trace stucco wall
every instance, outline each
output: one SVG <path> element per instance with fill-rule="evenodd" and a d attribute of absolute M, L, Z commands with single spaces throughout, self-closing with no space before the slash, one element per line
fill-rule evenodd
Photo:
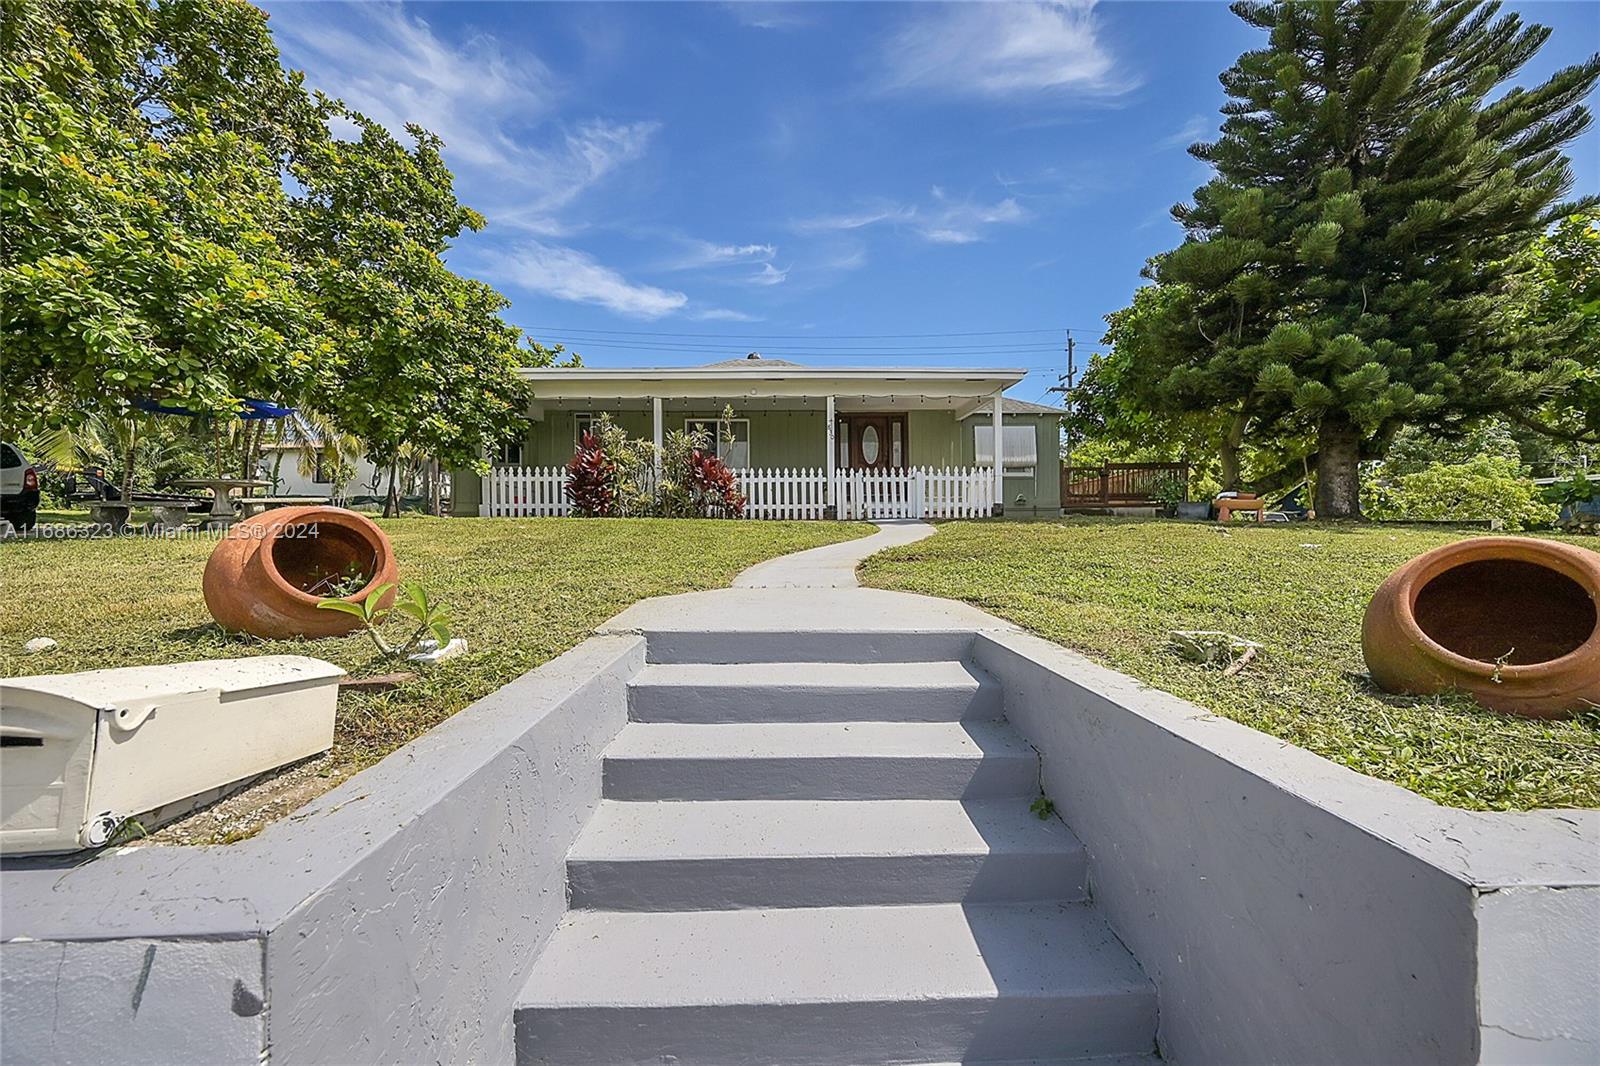
<path fill-rule="evenodd" d="M 491 694 L 251 840 L 225 847 L 127 849 L 93 858 L 8 860 L 0 872 L 0 1012 L 7 1063 L 316 1063 L 512 1061 L 511 1003 L 548 935 L 566 910 L 564 855 L 600 799 L 602 750 L 626 720 L 626 681 L 643 664 L 643 639 L 612 635 L 591 640 Z"/>
<path fill-rule="evenodd" d="M 1002 682 L 1006 716 L 1042 753 L 1042 786 L 1089 851 L 1091 893 L 1159 990 L 1161 1050 L 1176 1064 L 1600 1062 L 1600 812 L 1477 813 L 1443 808 L 1397 786 L 1368 778 L 1106 669 L 1031 635 L 996 630 L 976 638 L 975 659 Z"/>

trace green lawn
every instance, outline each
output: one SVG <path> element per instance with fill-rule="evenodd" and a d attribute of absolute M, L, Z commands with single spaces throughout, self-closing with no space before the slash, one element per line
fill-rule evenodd
<path fill-rule="evenodd" d="M 932 538 L 873 556 L 862 565 L 862 584 L 963 599 L 1151 684 L 1372 776 L 1394 781 L 1443 804 L 1480 810 L 1600 805 L 1600 713 L 1569 722 L 1542 723 L 1484 712 L 1462 696 L 1416 699 L 1386 696 L 1368 684 L 1360 648 L 1360 623 L 1370 595 L 1392 569 L 1412 556 L 1468 534 L 1434 529 L 1312 525 L 1219 527 L 1209 524 L 1075 518 L 1055 523 L 949 523 Z M 1170 650 L 1166 634 L 1172 629 L 1222 629 L 1266 644 L 1263 657 L 1234 678 L 1184 660 Z M 1594 548 L 1592 538 L 1572 541 Z"/>
<path fill-rule="evenodd" d="M 402 580 L 418 580 L 453 610 L 456 633 L 469 642 L 470 655 L 432 668 L 413 683 L 387 693 L 344 693 L 340 701 L 334 749 L 318 770 L 327 787 L 400 746 L 493 689 L 579 643 L 593 626 L 642 598 L 726 586 L 741 569 L 769 557 L 868 534 L 867 524 L 834 523 L 568 519 L 441 519 L 410 517 L 379 522 L 394 542 Z M 201 595 L 201 574 L 214 540 L 123 538 L 16 541 L 0 544 L 0 581 L 7 592 L 0 616 L 0 677 L 268 653 L 306 653 L 340 664 L 356 676 L 390 671 L 364 635 L 316 641 L 263 641 L 226 635 L 210 618 Z M 20 647 L 35 636 L 49 636 L 61 644 L 54 652 L 29 657 Z M 390 623 L 398 640 L 408 631 L 397 621 Z"/>

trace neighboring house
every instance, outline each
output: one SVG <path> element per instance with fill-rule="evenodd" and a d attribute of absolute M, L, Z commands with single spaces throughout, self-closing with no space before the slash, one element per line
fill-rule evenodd
<path fill-rule="evenodd" d="M 334 483 L 335 464 L 325 459 L 321 443 L 313 437 L 298 442 L 278 443 L 268 442 L 263 445 L 258 476 L 271 481 L 276 468 L 277 482 L 271 494 L 280 496 L 327 497 L 339 496 L 348 499 L 363 497 L 381 498 L 386 488 L 386 475 L 381 476 L 372 463 L 363 457 L 354 463 L 354 474 L 341 486 Z"/>
<path fill-rule="evenodd" d="M 918 510 L 923 514 L 988 513 L 997 503 L 1009 514 L 1060 514 L 1060 410 L 1000 396 L 1026 374 L 1017 368 L 816 367 L 755 356 L 680 368 L 524 368 L 519 374 L 533 385 L 532 426 L 526 438 L 503 444 L 487 478 L 468 472 L 454 473 L 454 514 L 564 514 L 559 473 L 573 454 L 578 438 L 602 412 L 633 436 L 659 443 L 669 430 L 704 427 L 752 501 L 751 513 L 761 517 L 820 517 L 824 506 L 845 517 L 892 517 Z M 994 469 L 993 426 L 997 405 L 1003 445 L 1000 475 Z M 731 407 L 733 419 L 718 429 L 723 411 Z"/>

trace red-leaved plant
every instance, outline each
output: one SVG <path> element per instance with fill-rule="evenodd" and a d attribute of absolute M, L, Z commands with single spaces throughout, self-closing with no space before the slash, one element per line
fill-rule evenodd
<path fill-rule="evenodd" d="M 598 438 L 591 432 L 582 434 L 577 450 L 567 466 L 567 478 L 565 490 L 574 514 L 585 517 L 606 517 L 614 514 L 616 503 L 616 466 L 607 456 Z"/>
<path fill-rule="evenodd" d="M 717 456 L 695 449 L 690 453 L 689 472 L 690 488 L 702 515 L 712 518 L 742 518 L 746 499 L 738 487 L 734 474 Z"/>

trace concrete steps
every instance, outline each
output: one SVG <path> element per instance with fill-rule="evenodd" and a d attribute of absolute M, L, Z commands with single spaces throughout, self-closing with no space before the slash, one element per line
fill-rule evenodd
<path fill-rule="evenodd" d="M 642 910 L 814 907 L 852 904 L 1080 900 L 1087 897 L 1083 846 L 1059 820 L 1042 821 L 1028 812 L 1026 798 L 980 801 L 727 801 L 674 803 L 604 802 L 571 851 L 567 865 L 573 907 Z"/>
<path fill-rule="evenodd" d="M 1029 812 L 1038 787 L 1037 753 L 1002 719 L 1002 694 L 993 678 L 961 660 L 969 636 L 961 633 L 837 632 L 714 634 L 686 628 L 647 634 L 650 662 L 629 685 L 630 720 L 603 755 L 603 800 L 567 857 L 570 912 L 553 935 L 518 999 L 515 1015 L 517 1063 L 816 1064 L 962 1063 L 996 1066 L 1148 1066 L 1155 1041 L 1154 988 L 1089 902 L 1085 849 L 1066 825 Z"/>
<path fill-rule="evenodd" d="M 630 722 L 610 746 L 604 756 L 605 795 L 624 800 L 728 800 L 753 799 L 864 800 L 981 798 L 1037 794 L 1037 753 L 1002 721 L 944 722 L 870 722 L 691 724 Z"/>
<path fill-rule="evenodd" d="M 929 661 L 910 665 L 894 662 L 783 662 L 719 665 L 698 663 L 654 664 L 646 667 L 629 685 L 630 716 L 634 721 L 660 723 L 782 723 L 862 721 L 889 722 L 928 722 L 1001 717 L 999 686 L 986 674 L 960 661 Z"/>
<path fill-rule="evenodd" d="M 1046 1052 L 1057 1059 L 1145 1052 L 1153 1045 L 1156 1007 L 1152 985 L 1092 908 L 1081 904 L 945 905 L 635 913 L 572 911 L 558 929 L 520 998 L 516 1034 L 519 1062 L 861 1064 L 956 1059 L 1025 1060 Z"/>

